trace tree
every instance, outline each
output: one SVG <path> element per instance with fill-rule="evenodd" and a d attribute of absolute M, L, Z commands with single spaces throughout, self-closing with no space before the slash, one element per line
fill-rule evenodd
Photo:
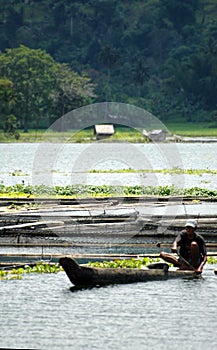
<path fill-rule="evenodd" d="M 141 94 L 141 88 L 148 79 L 150 78 L 149 69 L 144 59 L 140 58 L 138 58 L 133 66 L 132 70 L 132 74 L 134 83 L 138 86 L 138 96 L 142 95 Z"/>
<path fill-rule="evenodd" d="M 71 68 L 66 64 L 57 64 L 56 77 L 56 86 L 52 94 L 52 98 L 55 112 L 60 116 L 64 115 L 66 113 L 71 110 L 82 106 L 91 103 L 93 97 L 95 97 L 93 90 L 95 86 L 90 82 L 90 78 L 84 74 L 81 76 L 77 73 L 71 70 Z"/>
<path fill-rule="evenodd" d="M 4 117 L 6 115 L 11 111 L 13 106 L 15 103 L 15 95 L 14 86 L 11 80 L 10 80 L 6 78 L 2 78 L 1 80 L 0 78 L 0 115 Z"/>
<path fill-rule="evenodd" d="M 17 120 L 16 116 L 14 116 L 11 112 L 16 102 L 16 98 L 13 83 L 9 80 L 4 78 L 0 80 L 0 115 L 2 123 L 3 128 L 7 136 L 15 136 L 15 138 L 19 139 L 19 134 L 17 130 L 19 126 L 19 122 Z"/>
<path fill-rule="evenodd" d="M 165 102 L 166 113 L 171 105 L 171 111 L 176 114 L 175 104 L 178 108 L 186 104 L 196 106 L 200 100 L 200 106 L 208 111 L 216 107 L 217 65 L 216 61 L 217 45 L 217 26 L 216 22 L 217 10 L 216 0 L 204 0 L 88 0 L 84 1 L 74 0 L 0 0 L 0 50 L 17 47 L 20 43 L 32 49 L 42 48 L 53 57 L 55 61 L 68 64 L 70 68 L 79 74 L 83 71 L 90 72 L 93 80 L 97 86 L 97 101 L 111 100 L 125 102 L 132 100 L 139 106 L 143 98 L 152 105 L 156 105 L 157 100 L 161 101 L 159 111 Z M 29 109 L 31 113 L 28 117 L 28 126 L 41 123 L 49 119 L 51 104 L 49 92 L 50 85 L 49 80 L 45 87 L 47 98 L 41 93 L 36 104 L 36 97 L 32 98 L 30 85 Z M 24 122 L 24 103 L 19 92 L 16 107 L 16 116 Z M 57 109 L 59 114 L 61 110 L 67 110 L 73 104 L 64 98 L 64 102 L 70 105 Z M 17 90 L 17 76 L 15 84 L 14 76 L 10 75 L 9 79 Z M 26 64 L 23 70 L 31 75 Z M 150 78 L 146 77 L 146 62 Z M 137 58 L 141 58 L 141 62 L 137 62 Z M 31 104 L 34 100 L 35 109 Z M 5 75 L 0 73 L 0 78 Z M 51 88 L 51 94 L 55 93 Z M 80 104 L 76 97 L 76 103 Z M 33 110 L 36 112 L 34 117 Z"/>
<path fill-rule="evenodd" d="M 197 9 L 199 5 L 198 0 L 161 0 L 161 4 L 163 11 L 163 13 L 164 21 L 167 16 L 169 20 L 173 25 L 174 27 L 175 28 L 179 31 L 186 25 L 190 24 L 195 23 L 196 18 L 195 14 Z"/>
<path fill-rule="evenodd" d="M 111 92 L 110 88 L 111 84 L 110 77 L 111 79 L 111 69 L 115 67 L 115 66 L 118 62 L 120 58 L 120 55 L 118 51 L 114 48 L 109 45 L 106 45 L 101 51 L 99 54 L 99 62 L 100 62 L 106 67 L 107 71 L 107 83 L 105 87 L 105 88 L 107 91 L 106 96 L 106 100 L 108 100 L 111 96 Z"/>
<path fill-rule="evenodd" d="M 37 129 L 47 117 L 47 125 L 54 110 L 55 118 L 57 118 L 68 111 L 89 103 L 94 95 L 93 91 L 94 87 L 91 83 L 89 78 L 85 74 L 81 75 L 71 70 L 68 65 L 55 62 L 53 58 L 43 50 L 34 50 L 21 45 L 18 49 L 8 49 L 5 54 L 0 54 L 0 76 L 4 76 L 12 81 L 16 92 L 16 113 L 22 123 L 25 132 L 27 132 L 29 124 L 34 122 Z"/>
<path fill-rule="evenodd" d="M 28 132 L 28 125 L 30 120 L 37 120 L 48 113 L 50 101 L 49 101 L 51 92 L 54 87 L 55 80 L 56 64 L 52 57 L 43 50 L 33 50 L 22 45 L 18 48 L 12 49 L 7 49 L 5 53 L 0 55 L 0 76 L 5 76 L 13 82 L 16 93 L 16 111 L 22 123 L 25 132 Z"/>
<path fill-rule="evenodd" d="M 13 136 L 17 139 L 19 139 L 20 135 L 17 129 L 18 129 L 19 125 L 19 122 L 18 122 L 16 117 L 12 114 L 11 114 L 6 117 L 6 118 L 4 126 L 4 131 L 7 137 L 9 137 Z"/>

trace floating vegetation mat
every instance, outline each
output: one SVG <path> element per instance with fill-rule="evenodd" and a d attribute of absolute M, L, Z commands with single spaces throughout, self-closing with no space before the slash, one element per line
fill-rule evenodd
<path fill-rule="evenodd" d="M 35 198 L 39 197 L 70 198 L 98 197 L 121 196 L 181 196 L 191 196 L 210 197 L 212 198 L 217 197 L 217 190 L 212 190 L 204 188 L 197 187 L 182 189 L 183 188 L 178 188 L 172 185 L 170 186 L 167 185 L 163 186 L 142 186 L 138 185 L 132 186 L 119 186 L 99 185 L 101 186 L 93 185 L 78 185 L 57 186 L 51 187 L 43 185 L 38 185 L 34 186 L 26 185 L 24 183 L 11 186 L 0 185 L 0 196 L 21 197 L 30 197 Z"/>
<path fill-rule="evenodd" d="M 88 265 L 92 267 L 105 268 L 143 268 L 150 264 L 161 262 L 163 262 L 164 261 L 160 258 L 152 258 L 144 257 L 146 258 L 142 258 L 134 259 L 136 258 L 130 259 L 117 259 L 110 261 L 101 261 L 103 262 L 98 261 L 92 262 L 88 262 Z M 207 258 L 207 263 L 210 264 L 217 264 L 217 258 L 211 256 Z"/>
<path fill-rule="evenodd" d="M 62 269 L 57 262 L 56 264 L 51 263 L 43 262 L 40 261 L 33 266 L 29 266 L 28 264 L 23 267 L 17 267 L 10 270 L 0 270 L 0 280 L 2 280 L 22 279 L 22 278 L 24 274 L 35 273 L 39 274 L 44 273 L 57 273 L 62 270 Z"/>

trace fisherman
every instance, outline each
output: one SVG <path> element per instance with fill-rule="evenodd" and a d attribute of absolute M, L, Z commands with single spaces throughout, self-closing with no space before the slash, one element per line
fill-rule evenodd
<path fill-rule="evenodd" d="M 196 233 L 197 224 L 197 220 L 188 220 L 185 225 L 185 229 L 180 232 L 172 244 L 171 249 L 172 253 L 178 254 L 175 256 L 174 254 L 163 252 L 160 253 L 160 257 L 166 261 L 172 264 L 182 270 L 195 270 L 198 274 L 202 273 L 203 267 L 207 260 L 207 254 L 206 249 L 205 242 L 202 236 Z"/>

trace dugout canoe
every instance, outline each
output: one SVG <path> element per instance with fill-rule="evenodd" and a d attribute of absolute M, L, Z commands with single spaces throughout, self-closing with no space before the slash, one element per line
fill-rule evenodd
<path fill-rule="evenodd" d="M 193 278 L 198 277 L 198 275 L 193 271 L 173 270 L 169 271 L 169 265 L 165 263 L 157 264 L 143 269 L 139 268 L 98 268 L 79 265 L 74 259 L 67 257 L 63 257 L 59 259 L 59 263 L 63 268 L 65 272 L 72 284 L 79 287 L 100 286 L 112 284 L 123 284 L 139 282 L 143 282 L 159 280 L 166 280 L 170 278 L 184 278 L 182 277 Z"/>

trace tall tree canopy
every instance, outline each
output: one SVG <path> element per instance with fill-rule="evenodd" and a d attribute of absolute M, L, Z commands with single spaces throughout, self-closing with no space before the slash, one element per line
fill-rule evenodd
<path fill-rule="evenodd" d="M 0 76 L 5 77 L 5 93 L 9 94 L 9 83 L 6 81 L 11 81 L 14 87 L 16 94 L 16 102 L 14 105 L 14 112 L 21 122 L 24 128 L 24 131 L 28 131 L 29 122 L 34 127 L 41 125 L 47 126 L 49 118 L 55 113 L 56 119 L 69 110 L 76 108 L 91 101 L 90 99 L 93 94 L 93 87 L 90 83 L 90 79 L 72 71 L 70 68 L 63 64 L 56 63 L 52 57 L 43 50 L 39 49 L 35 50 L 22 45 L 14 49 L 7 49 L 5 53 L 0 54 Z M 0 95 L 0 102 L 5 97 Z M 60 110 L 59 105 L 63 105 Z"/>
<path fill-rule="evenodd" d="M 161 118 L 177 115 L 184 120 L 190 117 L 194 120 L 200 115 L 208 115 L 212 110 L 216 110 L 217 99 L 214 92 L 217 84 L 216 60 L 217 44 L 216 36 L 217 30 L 217 7 L 216 0 L 89 0 L 82 1 L 72 0 L 0 0 L 0 50 L 14 49 L 22 45 L 31 49 L 44 51 L 51 56 L 55 63 L 68 65 L 67 67 L 81 76 L 85 71 L 95 84 L 96 101 L 109 100 L 128 103 L 132 101 L 138 106 L 147 108 Z M 61 89 L 52 96 L 60 96 L 66 108 L 69 102 L 62 98 L 67 95 Z"/>

